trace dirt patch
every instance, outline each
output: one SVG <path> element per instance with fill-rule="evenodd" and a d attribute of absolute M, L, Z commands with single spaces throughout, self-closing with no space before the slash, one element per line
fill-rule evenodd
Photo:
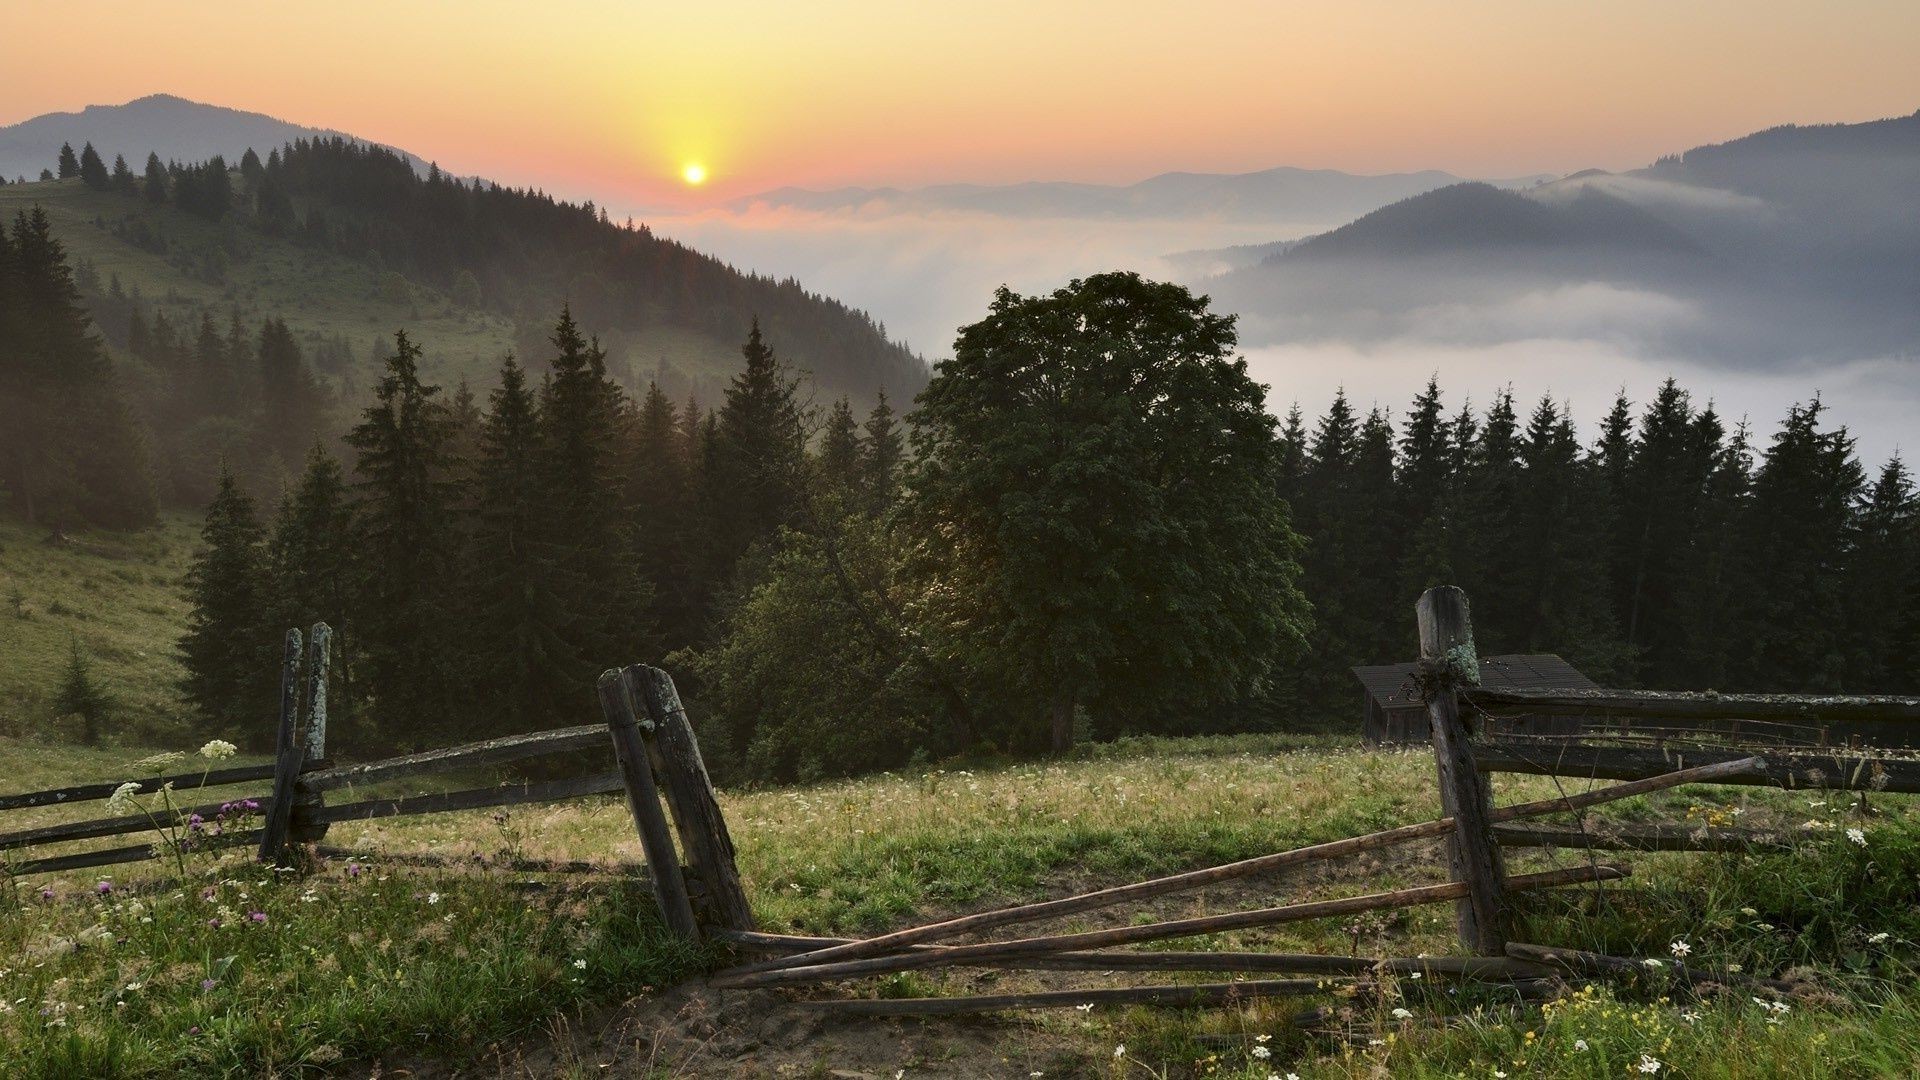
<path fill-rule="evenodd" d="M 370 1077 L 450 1080 L 454 1078 L 691 1077 L 753 1080 L 790 1077 L 891 1080 L 897 1077 L 988 1078 L 1074 1075 L 1081 1058 L 1069 1040 L 1022 1021 L 985 1018 L 923 1020 L 835 1017 L 802 1004 L 797 995 L 761 990 L 730 990 L 692 983 L 655 996 L 632 1000 L 616 1008 L 552 1020 L 548 1034 L 493 1049 L 471 1064 L 456 1067 L 431 1061 L 367 1066 Z"/>

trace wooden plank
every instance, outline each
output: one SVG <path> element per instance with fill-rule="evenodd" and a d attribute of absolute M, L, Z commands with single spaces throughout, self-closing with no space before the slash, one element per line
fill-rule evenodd
<path fill-rule="evenodd" d="M 22 861 L 9 867 L 9 872 L 16 876 L 55 872 L 140 861 L 159 857 L 163 846 L 153 842 L 133 845 Z M 256 843 L 262 830 L 254 829 L 211 839 L 210 847 L 244 846 Z"/>
<path fill-rule="evenodd" d="M 1496 825 L 1494 830 L 1497 841 L 1506 847 L 1551 847 L 1573 849 L 1636 851 L 1746 851 L 1790 848 L 1792 844 L 1786 835 L 1776 830 L 1735 829 L 1669 824 L 1643 825 L 1623 823 L 1609 823 L 1590 828 L 1515 822 Z"/>
<path fill-rule="evenodd" d="M 1640 979 L 1656 973 L 1656 968 L 1645 959 L 1630 959 L 1574 949 L 1510 942 L 1507 947 L 1508 954 L 1517 959 L 1552 965 L 1583 973 Z M 1784 994 L 1792 992 L 1792 984 L 1723 970 L 1683 964 L 1670 959 L 1657 959 L 1657 972 L 1690 984 L 1711 982 L 1771 991 Z"/>
<path fill-rule="evenodd" d="M 717 986 L 772 986 L 850 978 L 926 967 L 956 965 L 1207 934 L 1455 900 L 1467 894 L 1466 883 L 1450 883 L 1255 910 L 1058 935 L 950 947 L 944 950 L 888 955 L 841 962 L 752 972 L 734 968 L 720 973 L 712 981 Z M 1624 867 L 1601 864 L 1520 876 L 1508 880 L 1507 889 L 1515 891 L 1618 879 L 1629 873 Z"/>
<path fill-rule="evenodd" d="M 1543 691 L 1492 690 L 1482 687 L 1465 691 L 1468 703 L 1491 714 L 1531 714 L 1616 715 L 1652 718 L 1784 720 L 1815 724 L 1830 721 L 1882 722 L 1920 722 L 1920 697 L 1756 694 L 1605 689 L 1567 689 Z"/>
<path fill-rule="evenodd" d="M 155 818 L 145 813 L 64 823 L 0 834 L 0 851 L 148 831 L 155 828 Z M 183 821 L 190 815 L 197 814 L 210 819 L 228 802 L 242 801 L 243 796 L 221 802 L 176 809 L 175 814 Z M 256 800 L 264 807 L 269 798 L 263 796 Z"/>
<path fill-rule="evenodd" d="M 382 799 L 373 799 L 320 808 L 316 820 L 326 823 L 456 811 L 525 803 L 557 801 L 623 790 L 624 784 L 620 773 L 610 772 L 597 775 Z"/>
<path fill-rule="evenodd" d="M 1061 898 L 976 913 L 821 949 L 805 955 L 771 959 L 737 969 L 741 973 L 879 955 L 909 945 L 925 943 L 1014 924 L 1080 913 L 1125 902 L 1141 900 L 1280 869 L 1302 863 L 1352 855 L 1385 846 L 1444 835 L 1453 828 L 1452 818 L 1439 819 L 1257 857 L 1227 864 Z M 1710 782 L 1760 766 L 1762 758 L 1748 757 L 1668 773 L 1591 791 L 1495 809 L 1490 818 L 1497 822 L 1581 809 L 1690 783 Z"/>
<path fill-rule="evenodd" d="M 1452 957 L 1379 958 L 1320 954 L 1170 951 L 1100 951 L 1096 950 L 1017 958 L 983 966 L 1020 969 L 1122 971 L 1181 971 L 1214 972 L 1247 971 L 1302 974 L 1357 975 L 1379 973 L 1492 978 L 1540 974 L 1543 966 L 1508 958 Z M 783 952 L 797 952 L 850 941 L 854 939 L 733 931 L 722 928 L 709 928 L 709 937 L 743 948 Z M 907 951 L 939 951 L 939 946 L 914 946 Z"/>
<path fill-rule="evenodd" d="M 315 849 L 317 854 L 332 859 L 360 860 L 370 863 L 427 867 L 472 867 L 477 866 L 521 872 L 559 874 L 615 874 L 629 876 L 647 875 L 650 871 L 644 863 L 623 861 L 559 860 L 439 856 L 414 852 L 394 852 L 358 850 L 322 844 Z"/>
<path fill-rule="evenodd" d="M 1709 764 L 1726 764 L 1744 759 L 1745 751 L 1667 747 L 1604 747 L 1573 745 L 1546 746 L 1493 740 L 1476 743 L 1475 752 L 1481 770 L 1584 778 L 1637 780 L 1680 768 Z M 1715 780 L 1720 784 L 1815 789 L 1920 793 L 1920 759 L 1879 757 L 1844 753 L 1805 753 L 1771 752 L 1752 767 Z"/>
<path fill-rule="evenodd" d="M 504 737 L 349 766 L 332 768 L 308 774 L 304 782 L 319 792 L 354 784 L 363 784 L 430 772 L 490 766 L 542 755 L 605 747 L 606 725 L 592 724 Z"/>
<path fill-rule="evenodd" d="M 619 670 L 609 670 L 601 675 L 597 687 L 608 730 L 611 735 L 630 810 L 652 875 L 653 890 L 667 928 L 682 938 L 699 941 L 700 927 L 693 913 L 679 859 L 661 804 L 640 730 L 641 720 L 627 678 Z"/>
<path fill-rule="evenodd" d="M 225 786 L 273 778 L 276 766 L 269 763 L 145 778 L 138 781 L 137 795 L 158 792 L 165 785 L 172 784 L 175 790 Z M 0 811 L 103 800 L 112 796 L 122 782 L 112 781 L 0 796 Z"/>
<path fill-rule="evenodd" d="M 941 998 L 845 999 L 803 1002 L 804 1006 L 847 1015 L 876 1016 L 915 1015 L 947 1015 L 1020 1009 L 1078 1007 L 1084 1005 L 1135 1005 L 1159 1007 L 1205 1007 L 1273 997 L 1331 994 L 1338 990 L 1358 991 L 1368 989 L 1370 984 L 1319 979 L 1299 979 L 1146 987 L 1107 988 Z"/>
<path fill-rule="evenodd" d="M 277 734 L 273 797 L 266 808 L 258 859 L 282 864 L 287 854 L 287 833 L 290 825 L 294 783 L 305 755 L 297 740 L 297 725 L 300 693 L 300 672 L 302 660 L 302 634 L 297 628 L 290 628 L 286 633 L 281 682 L 280 716 Z"/>
<path fill-rule="evenodd" d="M 653 722 L 652 730 L 641 733 L 651 750 L 686 858 L 683 871 L 697 878 L 705 886 L 697 900 L 703 924 L 750 931 L 755 926 L 752 911 L 738 873 L 734 846 L 697 744 L 697 739 L 669 674 L 660 669 L 637 664 L 625 670 L 631 692 Z"/>
<path fill-rule="evenodd" d="M 1423 670 L 1438 683 L 1425 689 L 1443 813 L 1456 822 L 1447 844 L 1452 879 L 1466 884 L 1466 893 L 1457 907 L 1457 928 L 1462 945 L 1481 955 L 1501 955 L 1510 918 L 1504 893 L 1505 871 L 1501 850 L 1492 833 L 1490 784 L 1477 768 L 1469 735 L 1460 717 L 1456 690 L 1478 684 L 1478 663 L 1466 593 L 1454 586 L 1430 587 L 1418 600 L 1416 609 Z"/>

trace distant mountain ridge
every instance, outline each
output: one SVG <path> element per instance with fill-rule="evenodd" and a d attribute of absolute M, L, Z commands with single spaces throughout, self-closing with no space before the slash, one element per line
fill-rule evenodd
<path fill-rule="evenodd" d="M 1341 221 L 1408 197 L 1462 182 L 1462 178 L 1440 170 L 1366 175 L 1330 170 L 1281 167 L 1241 174 L 1169 172 L 1127 185 L 1037 181 L 1002 185 L 948 184 L 916 188 L 845 187 L 823 191 L 787 186 L 732 201 L 727 207 L 739 213 L 760 206 L 823 212 L 970 212 L 1012 217 L 1108 218 L 1133 220 L 1202 217 L 1255 221 Z M 1488 181 L 1498 187 L 1525 187 L 1551 178 L 1543 175 Z"/>
<path fill-rule="evenodd" d="M 0 128 L 0 174 L 10 181 L 20 177 L 35 179 L 42 169 L 54 167 L 61 144 L 70 142 L 76 150 L 89 141 L 109 164 L 120 153 L 137 172 L 150 152 L 159 154 L 163 161 L 198 162 L 218 155 L 235 164 L 249 147 L 264 157 L 272 150 L 295 140 L 340 137 L 400 153 L 422 175 L 429 169 L 425 161 L 402 150 L 333 130 L 292 123 L 261 113 L 196 102 L 160 92 L 117 105 L 89 105 L 77 112 L 51 112 Z"/>

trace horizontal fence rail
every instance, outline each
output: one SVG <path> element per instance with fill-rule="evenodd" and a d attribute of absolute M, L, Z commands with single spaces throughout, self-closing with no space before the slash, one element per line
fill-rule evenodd
<path fill-rule="evenodd" d="M 271 763 L 152 777 L 131 781 L 139 785 L 133 794 L 149 794 L 157 792 L 170 783 L 175 790 L 235 785 L 274 778 L 275 766 Z M 0 795 L 0 811 L 61 805 L 109 799 L 125 780 L 85 784 L 20 794 Z M 327 763 L 315 761 L 314 768 L 324 767 Z"/>
<path fill-rule="evenodd" d="M 1637 780 L 1669 773 L 1681 768 L 1734 762 L 1749 756 L 1741 749 L 1676 748 L 1567 745 L 1544 746 L 1510 741 L 1490 740 L 1475 744 L 1476 763 L 1482 771 L 1618 780 Z M 1774 750 L 1751 766 L 1715 779 L 1718 784 L 1809 789 L 1920 793 L 1920 758 L 1883 757 L 1856 753 L 1807 753 Z"/>
<path fill-rule="evenodd" d="M 1461 695 L 1469 704 L 1491 715 L 1611 715 L 1667 719 L 1868 722 L 1920 722 L 1920 697 L 1880 696 L 1828 696 L 1602 689 L 1563 689 L 1547 691 L 1522 691 L 1473 688 L 1462 690 Z"/>
<path fill-rule="evenodd" d="M 505 737 L 359 764 L 308 772 L 302 780 L 312 790 L 325 791 L 355 784 L 367 784 L 425 773 L 492 766 L 543 755 L 582 750 L 607 748 L 608 733 L 603 723 Z"/>

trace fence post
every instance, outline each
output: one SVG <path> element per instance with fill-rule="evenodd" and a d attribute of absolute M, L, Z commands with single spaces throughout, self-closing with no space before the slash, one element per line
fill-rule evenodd
<path fill-rule="evenodd" d="M 1426 696 L 1443 811 L 1456 822 L 1447 846 L 1452 879 L 1467 885 L 1468 893 L 1457 904 L 1458 933 L 1464 946 L 1482 955 L 1504 955 L 1508 919 L 1503 858 L 1490 822 L 1491 800 L 1488 779 L 1476 767 L 1468 735 L 1459 713 L 1457 688 L 1479 683 L 1478 663 L 1466 594 L 1455 586 L 1429 588 L 1417 602 L 1423 691 Z"/>
<path fill-rule="evenodd" d="M 267 809 L 258 856 L 261 861 L 281 862 L 289 829 L 295 781 L 299 774 L 302 752 L 296 735 L 300 700 L 300 677 L 302 658 L 302 635 L 296 627 L 286 632 L 281 680 L 280 711 L 277 731 L 274 787 Z"/>
<path fill-rule="evenodd" d="M 634 697 L 642 704 L 653 728 L 641 732 L 664 788 L 685 855 L 687 876 L 704 888 L 693 898 L 707 922 L 733 930 L 754 930 L 756 925 L 737 868 L 735 850 L 690 723 L 671 677 L 661 669 L 636 664 L 625 671 Z"/>
<path fill-rule="evenodd" d="M 324 621 L 313 625 L 308 633 L 306 670 L 307 686 L 302 741 L 302 770 L 325 759 L 328 715 L 328 685 L 331 657 L 331 629 Z M 297 843 L 314 843 L 324 838 L 329 825 L 321 818 L 325 797 L 319 790 L 308 785 L 302 775 L 296 774 L 291 816 L 290 837 Z"/>
<path fill-rule="evenodd" d="M 608 670 L 600 676 L 597 688 L 635 825 L 640 837 L 656 899 L 668 929 L 681 936 L 697 941 L 701 935 L 690 904 L 686 884 L 662 808 L 640 729 L 642 723 L 652 726 L 651 719 L 642 720 L 638 715 L 627 678 L 621 670 Z"/>

